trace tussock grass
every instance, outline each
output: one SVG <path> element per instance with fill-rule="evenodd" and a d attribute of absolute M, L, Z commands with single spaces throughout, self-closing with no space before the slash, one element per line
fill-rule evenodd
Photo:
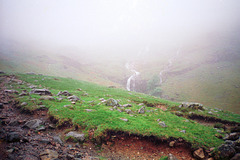
<path fill-rule="evenodd" d="M 11 83 L 12 87 L 19 91 L 24 90 L 32 90 L 27 86 L 31 84 L 38 86 L 36 88 L 47 88 L 52 92 L 55 99 L 57 98 L 56 94 L 60 91 L 66 90 L 82 99 L 74 105 L 66 98 L 61 101 L 56 100 L 52 101 L 46 100 L 39 100 L 40 96 L 31 94 L 22 98 L 16 98 L 21 102 L 26 102 L 29 104 L 25 107 L 31 110 L 38 108 L 41 104 L 46 106 L 49 110 L 49 114 L 54 116 L 56 119 L 69 120 L 74 124 L 81 126 L 84 133 L 88 134 L 88 130 L 94 130 L 94 138 L 98 138 L 106 135 L 107 131 L 122 131 L 131 134 L 135 134 L 145 136 L 154 136 L 160 138 L 182 138 L 186 141 L 193 144 L 194 148 L 200 146 L 205 148 L 214 147 L 220 145 L 224 141 L 215 137 L 216 130 L 211 127 L 201 125 L 194 121 L 179 117 L 171 113 L 171 109 L 179 105 L 179 103 L 168 101 L 151 96 L 139 93 L 131 92 L 122 89 L 114 88 L 110 88 L 86 82 L 72 79 L 39 75 L 33 75 L 17 74 L 18 78 L 26 82 L 18 88 L 19 84 Z M 112 107 L 104 105 L 106 103 L 100 103 L 100 98 L 108 99 L 111 98 L 118 100 L 121 105 L 126 104 L 133 104 L 130 108 L 133 112 L 133 114 L 128 114 L 125 112 L 120 112 L 116 110 L 110 111 Z M 143 106 L 137 105 L 141 103 L 156 105 L 160 104 L 167 106 L 169 109 L 165 111 L 155 107 L 146 107 L 147 112 L 143 114 L 138 114 L 137 110 Z M 165 129 L 158 124 L 158 119 L 165 122 L 167 126 Z M 63 107 L 65 105 L 73 105 L 74 109 Z M 129 120 L 127 123 L 119 118 L 125 118 Z M 82 96 L 84 92 L 89 94 L 85 96 Z M 90 108 L 92 112 L 85 111 Z M 179 132 L 183 130 L 187 131 L 185 133 Z M 235 116 L 239 119 L 239 114 Z M 82 91 L 77 90 L 81 87 Z M 37 100 L 33 100 L 34 97 Z"/>

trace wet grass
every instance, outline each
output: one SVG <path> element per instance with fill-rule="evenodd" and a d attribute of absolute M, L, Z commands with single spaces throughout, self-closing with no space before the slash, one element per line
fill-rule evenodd
<path fill-rule="evenodd" d="M 171 110 L 179 105 L 179 103 L 168 101 L 151 96 L 139 93 L 131 92 L 122 89 L 114 88 L 110 88 L 82 81 L 71 79 L 38 75 L 32 75 L 18 74 L 17 77 L 25 82 L 25 84 L 19 85 L 15 83 L 8 84 L 18 91 L 25 90 L 30 91 L 29 86 L 33 84 L 39 88 L 48 88 L 53 94 L 55 100 L 51 101 L 47 100 L 38 100 L 41 96 L 32 94 L 28 96 L 16 97 L 20 102 L 26 102 L 29 104 L 23 107 L 33 110 L 40 107 L 40 105 L 45 105 L 49 110 L 49 114 L 62 121 L 67 120 L 81 127 L 83 132 L 87 134 L 89 130 L 94 130 L 94 138 L 96 139 L 106 135 L 107 131 L 122 131 L 130 134 L 134 134 L 144 136 L 154 136 L 160 138 L 181 138 L 190 143 L 195 147 L 201 146 L 206 148 L 215 147 L 223 143 L 223 140 L 216 138 L 214 134 L 219 134 L 211 127 L 201 125 L 194 121 L 181 117 L 176 116 Z M 106 105 L 99 100 L 101 98 L 107 99 L 112 98 L 118 100 L 121 105 L 126 104 L 130 104 L 133 106 L 128 108 L 133 111 L 132 115 L 125 112 L 120 112 L 116 110 L 110 110 L 112 107 Z M 81 98 L 81 101 L 76 102 L 76 104 L 72 104 L 66 97 L 61 101 L 56 100 L 57 96 L 56 95 L 59 91 L 63 91 L 66 90 L 72 94 Z M 144 103 L 154 107 L 146 107 L 146 112 L 143 114 L 138 114 L 137 110 L 143 106 L 137 105 L 140 103 Z M 159 105 L 159 104 L 167 106 L 170 110 L 163 111 L 160 109 L 153 106 Z M 159 121 L 164 121 L 167 126 L 165 129 L 159 125 Z M 231 115 L 233 120 L 239 119 L 239 115 Z M 129 119 L 127 123 L 119 118 L 124 118 Z M 73 108 L 64 107 L 64 105 L 72 105 Z M 89 112 L 85 109 L 90 109 L 93 111 Z M 181 132 L 185 129 L 186 133 Z M 78 91 L 80 87 L 82 91 Z"/>

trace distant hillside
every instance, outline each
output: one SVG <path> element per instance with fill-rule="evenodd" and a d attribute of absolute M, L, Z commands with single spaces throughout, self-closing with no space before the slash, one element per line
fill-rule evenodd
<path fill-rule="evenodd" d="M 101 54 L 93 56 L 83 51 L 60 49 L 50 51 L 43 48 L 35 47 L 28 47 L 17 43 L 5 44 L 0 48 L 0 69 L 13 72 L 33 72 L 55 76 L 68 77 L 100 84 L 108 86 L 116 86 L 120 88 L 126 88 L 127 80 L 134 73 L 126 68 L 126 63 L 130 62 L 134 64 L 135 69 L 141 74 L 137 76 L 134 87 L 131 80 L 131 90 L 147 93 L 159 97 L 179 102 L 184 101 L 189 101 L 198 102 L 210 107 L 216 107 L 239 113 L 240 107 L 240 48 L 238 45 L 239 39 L 223 39 L 212 37 L 208 39 L 204 39 L 194 42 L 182 46 L 164 50 L 158 50 L 158 48 L 150 47 L 149 51 L 139 56 L 128 58 L 114 55 L 110 56 L 105 56 Z M 159 75 L 162 70 L 166 70 L 162 74 L 162 84 L 160 84 L 160 79 Z M 171 65 L 168 64 L 171 60 Z"/>

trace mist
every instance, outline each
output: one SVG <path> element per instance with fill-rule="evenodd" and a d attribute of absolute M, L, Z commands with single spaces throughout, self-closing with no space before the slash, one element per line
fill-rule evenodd
<path fill-rule="evenodd" d="M 127 0 L 117 1 L 104 0 L 102 1 L 94 0 L 86 1 L 72 0 L 68 1 L 64 0 L 54 0 L 50 1 L 46 0 L 24 0 L 20 1 L 16 0 L 0 0 L 0 41 L 13 41 L 30 46 L 36 46 L 52 51 L 68 49 L 75 50 L 74 54 L 95 55 L 111 55 L 133 57 L 139 55 L 139 52 L 145 48 L 153 52 L 156 47 L 157 54 L 161 54 L 160 50 L 172 48 L 179 48 L 200 37 L 208 35 L 209 33 L 220 36 L 225 36 L 237 31 L 240 27 L 240 3 L 235 0 L 198 0 L 194 1 L 186 0 L 181 1 L 173 0 L 155 0 L 151 1 L 141 0 L 135 0 L 131 1 Z"/>

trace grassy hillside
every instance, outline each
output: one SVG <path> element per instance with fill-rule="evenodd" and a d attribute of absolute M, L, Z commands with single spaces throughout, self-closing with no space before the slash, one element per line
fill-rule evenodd
<path fill-rule="evenodd" d="M 215 38 L 205 38 L 200 41 L 185 45 L 180 48 L 174 48 L 162 50 L 152 47 L 149 52 L 134 58 L 131 56 L 123 58 L 121 55 L 112 55 L 104 56 L 104 54 L 95 55 L 90 53 L 86 53 L 82 51 L 70 50 L 47 51 L 43 49 L 35 48 L 21 47 L 12 45 L 6 49 L 0 47 L 0 69 L 5 71 L 16 72 L 34 72 L 49 75 L 74 78 L 107 86 L 116 86 L 119 88 L 126 88 L 127 79 L 131 76 L 132 72 L 125 68 L 125 64 L 129 61 L 135 63 L 136 70 L 141 73 L 138 77 L 137 90 L 149 94 L 153 94 L 160 97 L 178 102 L 187 101 L 192 101 L 201 103 L 212 108 L 216 107 L 237 113 L 239 113 L 240 107 L 240 49 L 238 45 L 239 40 L 233 39 L 228 40 Z M 163 83 L 161 86 L 157 83 L 153 88 L 157 88 L 158 93 L 154 93 L 154 89 L 148 90 L 148 83 L 164 69 L 168 64 L 168 60 L 173 58 L 172 63 L 167 72 L 163 72 Z M 180 51 L 178 57 L 176 54 L 178 50 Z"/>
<path fill-rule="evenodd" d="M 21 102 L 27 102 L 28 104 L 23 107 L 33 110 L 41 107 L 41 105 L 45 105 L 49 110 L 49 114 L 60 120 L 59 121 L 59 125 L 65 121 L 69 121 L 76 125 L 80 126 L 88 136 L 89 130 L 94 131 L 94 138 L 97 139 L 106 136 L 107 131 L 123 131 L 130 134 L 134 134 L 146 136 L 154 136 L 160 138 L 182 138 L 186 141 L 193 144 L 194 147 L 202 146 L 207 148 L 220 145 L 224 141 L 214 136 L 221 134 L 211 127 L 201 125 L 194 121 L 179 117 L 174 114 L 176 107 L 179 103 L 168 101 L 147 95 L 115 88 L 110 88 L 82 81 L 71 79 L 38 75 L 32 75 L 18 74 L 16 77 L 24 82 L 21 86 L 15 81 L 8 84 L 8 89 L 16 89 L 21 93 L 22 90 L 30 91 L 31 90 L 29 86 L 34 85 L 38 88 L 48 88 L 53 94 L 54 100 L 40 100 L 41 96 L 33 94 L 26 96 L 20 97 L 16 95 L 17 100 Z M 240 123 L 240 116 L 229 112 L 220 111 L 211 115 L 225 120 L 232 121 Z M 122 105 L 131 103 L 132 107 L 120 108 L 121 112 L 101 102 L 100 98 L 107 100 L 111 98 L 115 99 Z M 58 96 L 56 95 L 59 91 L 63 91 L 65 90 L 69 91 L 72 94 L 81 98 L 81 100 L 73 104 L 63 95 L 63 100 L 57 100 Z M 146 108 L 144 114 L 139 114 L 138 110 L 143 106 L 138 103 L 143 103 Z M 164 122 L 167 126 L 166 128 L 159 125 L 158 122 Z M 165 112 L 157 106 L 163 106 L 167 108 Z M 131 109 L 131 113 L 127 114 L 125 109 Z M 69 107 L 64 107 L 64 105 L 72 105 Z M 128 122 L 124 121 L 121 119 L 128 119 Z M 207 109 L 204 113 L 211 110 Z"/>

